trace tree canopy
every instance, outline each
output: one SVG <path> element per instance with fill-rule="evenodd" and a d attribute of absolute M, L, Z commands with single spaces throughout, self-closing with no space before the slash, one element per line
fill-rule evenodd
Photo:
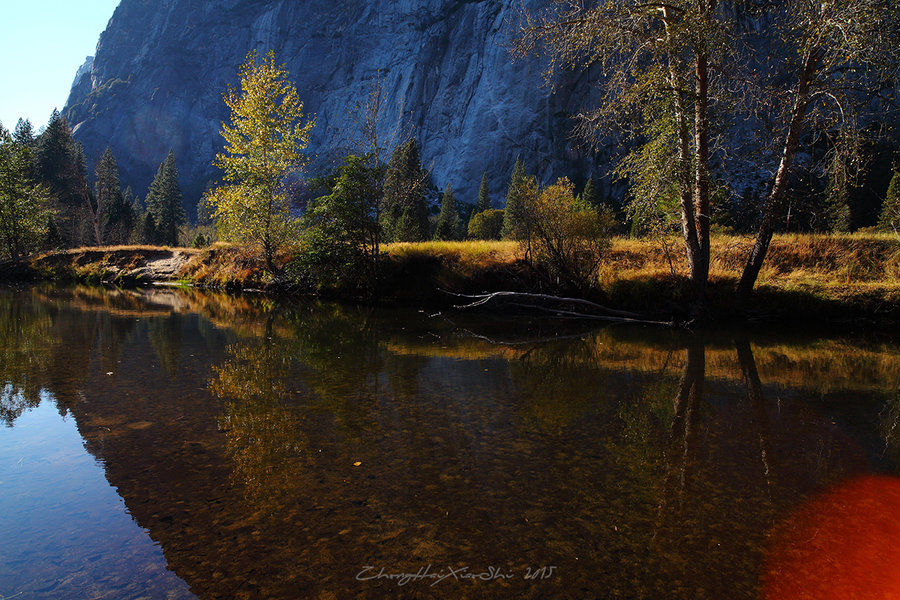
<path fill-rule="evenodd" d="M 260 60 L 254 50 L 249 54 L 240 69 L 240 91 L 232 88 L 225 94 L 225 102 L 231 110 L 230 124 L 223 124 L 221 132 L 225 140 L 224 152 L 217 154 L 215 163 L 222 171 L 226 184 L 212 190 L 207 197 L 223 237 L 261 245 L 269 272 L 277 271 L 274 260 L 277 250 L 293 237 L 295 222 L 291 215 L 291 202 L 283 184 L 287 175 L 301 171 L 307 162 L 302 152 L 308 144 L 316 119 L 304 117 L 302 103 L 285 67 L 276 64 L 274 52 L 270 52 Z"/>
<path fill-rule="evenodd" d="M 148 214 L 152 216 L 152 224 L 145 221 L 144 227 L 147 234 L 155 235 L 156 242 L 168 245 L 176 245 L 178 241 L 179 229 L 187 220 L 186 213 L 183 207 L 182 193 L 178 184 L 178 172 L 173 151 L 170 150 L 166 158 L 159 166 L 155 177 L 150 186 L 146 200 Z"/>

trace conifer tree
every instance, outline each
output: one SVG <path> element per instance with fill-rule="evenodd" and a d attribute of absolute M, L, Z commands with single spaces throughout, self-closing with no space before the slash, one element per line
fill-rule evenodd
<path fill-rule="evenodd" d="M 889 231 L 893 231 L 900 236 L 900 169 L 895 168 L 886 195 L 879 218 L 879 227 L 884 230 Z"/>
<path fill-rule="evenodd" d="M 488 190 L 487 174 L 484 172 L 481 180 L 478 198 L 476 205 L 472 213 L 472 215 L 491 209 L 491 203 Z"/>
<path fill-rule="evenodd" d="M 460 220 L 456 200 L 450 185 L 447 185 L 442 197 L 441 209 L 434 236 L 434 240 L 457 240 L 460 236 Z"/>
<path fill-rule="evenodd" d="M 19 144 L 31 148 L 35 142 L 33 125 L 31 124 L 30 120 L 20 118 L 17 123 L 13 135 L 13 139 Z"/>
<path fill-rule="evenodd" d="M 595 208 L 595 210 L 600 211 L 603 204 L 593 180 L 593 175 L 591 175 L 587 181 L 581 196 L 582 201 Z"/>
<path fill-rule="evenodd" d="M 527 238 L 525 212 L 527 203 L 537 190 L 537 185 L 534 177 L 526 173 L 524 164 L 521 158 L 517 158 L 511 179 L 509 189 L 507 193 L 501 237 L 505 239 L 520 240 Z"/>
<path fill-rule="evenodd" d="M 111 149 L 107 147 L 100 159 L 96 169 L 97 180 L 95 185 L 96 213 L 102 224 L 101 228 L 102 236 L 100 243 L 115 244 L 126 244 L 130 239 L 135 217 L 130 203 L 121 191 L 117 164 Z"/>
<path fill-rule="evenodd" d="M 154 245 L 159 244 L 159 236 L 154 218 L 150 211 L 144 212 L 144 215 L 141 224 L 139 239 L 143 244 Z"/>
<path fill-rule="evenodd" d="M 413 139 L 395 149 L 388 163 L 385 178 L 382 208 L 380 212 L 385 241 L 412 242 L 425 241 L 429 236 L 428 210 L 425 199 L 425 186 L 427 174 L 421 167 L 420 155 L 417 142 Z"/>
<path fill-rule="evenodd" d="M 75 246 L 96 241 L 98 234 L 90 220 L 94 209 L 87 183 L 87 176 L 83 148 L 74 140 L 66 119 L 55 109 L 46 128 L 34 142 L 33 167 L 34 179 L 48 188 L 52 206 L 56 213 L 56 224 L 66 246 Z"/>
<path fill-rule="evenodd" d="M 186 213 L 183 207 L 182 198 L 182 193 L 178 184 L 178 173 L 173 151 L 172 150 L 160 165 L 148 192 L 146 199 L 148 213 L 152 215 L 156 233 L 156 242 L 165 245 L 176 245 L 178 241 L 179 228 L 186 222 Z"/>

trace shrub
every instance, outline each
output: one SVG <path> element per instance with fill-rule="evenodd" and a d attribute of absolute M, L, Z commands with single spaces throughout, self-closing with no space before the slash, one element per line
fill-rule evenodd
<path fill-rule="evenodd" d="M 468 224 L 467 238 L 473 240 L 500 240 L 504 217 L 504 210 L 500 209 L 487 209 L 472 216 Z"/>
<path fill-rule="evenodd" d="M 533 261 L 546 268 L 550 274 L 570 286 L 581 290 L 592 287 L 596 281 L 596 275 L 605 251 L 610 245 L 610 224 L 600 217 L 594 207 L 574 197 L 574 185 L 566 178 L 561 178 L 556 183 L 541 191 L 526 204 L 524 213 L 528 232 L 527 245 L 529 254 Z"/>

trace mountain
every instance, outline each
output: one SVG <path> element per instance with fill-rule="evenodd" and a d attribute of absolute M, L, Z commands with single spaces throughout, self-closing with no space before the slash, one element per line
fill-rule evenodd
<path fill-rule="evenodd" d="M 584 182 L 596 159 L 571 145 L 569 115 L 592 98 L 591 76 L 583 74 L 545 84 L 541 63 L 535 60 L 512 61 L 509 44 L 517 29 L 516 8 L 522 0 L 122 0 L 101 36 L 95 56 L 78 73 L 64 112 L 90 160 L 95 162 L 108 144 L 117 158 L 123 183 L 142 195 L 171 147 L 175 152 L 187 203 L 195 203 L 205 188 L 219 176 L 211 161 L 222 146 L 219 128 L 229 114 L 221 96 L 229 85 L 237 85 L 237 69 L 251 49 L 263 54 L 272 49 L 293 76 L 307 113 L 316 115 L 316 128 L 308 151 L 315 156 L 311 169 L 320 169 L 341 156 L 358 129 L 353 114 L 379 79 L 383 82 L 386 101 L 381 130 L 402 130 L 420 141 L 424 165 L 429 166 L 438 189 L 450 183 L 462 201 L 475 203 L 482 172 L 487 171 L 493 204 L 501 204 L 517 154 L 545 182 L 563 174 Z M 530 6 L 548 0 L 528 0 Z"/>

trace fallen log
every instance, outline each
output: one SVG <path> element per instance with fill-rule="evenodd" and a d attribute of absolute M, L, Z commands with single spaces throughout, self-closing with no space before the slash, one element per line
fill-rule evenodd
<path fill-rule="evenodd" d="M 640 314 L 613 309 L 584 299 L 555 296 L 544 294 L 504 291 L 474 295 L 453 293 L 445 290 L 439 291 L 454 297 L 470 300 L 469 303 L 454 305 L 454 308 L 463 310 L 484 307 L 490 304 L 513 306 L 517 308 L 536 311 L 557 318 L 601 321 L 613 323 L 627 323 L 671 327 L 677 327 L 677 323 L 650 319 Z"/>

